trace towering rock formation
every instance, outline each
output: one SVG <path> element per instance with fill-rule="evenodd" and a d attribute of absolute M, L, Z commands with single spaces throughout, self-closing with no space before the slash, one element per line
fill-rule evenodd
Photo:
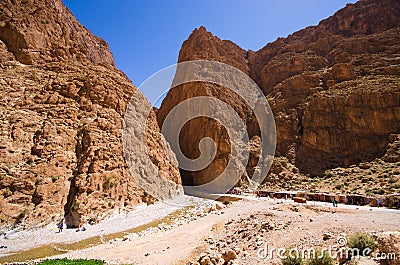
<path fill-rule="evenodd" d="M 400 2 L 396 0 L 362 0 L 354 4 L 349 4 L 316 26 L 308 27 L 285 38 L 280 38 L 256 52 L 243 50 L 231 41 L 221 40 L 214 36 L 203 27 L 197 28 L 183 44 L 179 56 L 178 62 L 202 59 L 223 62 L 239 69 L 254 79 L 266 96 L 274 113 L 277 131 L 277 156 L 285 157 L 305 174 L 320 175 L 327 169 L 370 160 L 381 156 L 385 153 L 389 140 L 389 134 L 400 133 L 400 39 Z M 250 161 L 247 170 L 249 175 L 259 156 L 257 130 L 247 106 L 243 105 L 239 95 L 207 85 L 197 83 L 170 90 L 158 111 L 158 120 L 160 128 L 170 108 L 187 98 L 207 94 L 229 102 L 247 123 L 252 136 Z M 211 135 L 209 130 L 215 127 L 211 121 L 198 119 L 190 122 L 180 138 L 182 150 L 190 157 L 197 157 L 198 137 Z M 194 179 L 213 174 L 211 170 L 204 172 L 183 172 L 183 181 L 196 183 Z M 224 134 L 216 133 L 214 140 L 218 143 L 224 139 Z M 215 159 L 214 169 L 225 164 Z"/>
<path fill-rule="evenodd" d="M 95 222 L 114 211 L 131 207 L 142 202 L 151 203 L 155 199 L 140 188 L 124 162 L 121 134 L 125 109 L 132 95 L 139 92 L 125 75 L 115 68 L 113 58 L 106 42 L 92 34 L 78 22 L 60 0 L 6 0 L 0 2 L 0 128 L 0 218 L 2 225 L 15 224 L 23 222 L 30 224 L 60 220 L 65 216 L 68 226 L 77 226 L 85 222 Z M 147 143 L 151 160 L 165 178 L 180 183 L 179 169 L 168 161 L 161 145 L 162 139 L 154 114 L 150 112 Z M 152 166 L 141 158 L 141 151 L 146 149 L 146 142 L 137 144 L 138 174 L 144 174 L 146 168 Z M 138 116 L 143 105 L 137 105 Z"/>
<path fill-rule="evenodd" d="M 19 62 L 26 64 L 34 64 L 46 62 L 65 61 L 69 60 L 88 61 L 92 63 L 108 66 L 114 66 L 113 56 L 109 50 L 108 45 L 105 41 L 95 36 L 77 21 L 67 8 L 63 5 L 62 1 L 45 1 L 26 0 L 22 1 L 1 1 L 0 27 L 0 38 Z"/>

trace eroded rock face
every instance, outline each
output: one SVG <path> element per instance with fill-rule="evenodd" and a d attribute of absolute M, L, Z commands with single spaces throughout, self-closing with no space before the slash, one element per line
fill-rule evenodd
<path fill-rule="evenodd" d="M 1 117 L 0 154 L 0 218 L 2 225 L 23 223 L 30 224 L 60 220 L 65 217 L 68 226 L 76 226 L 88 222 L 96 222 L 112 212 L 131 208 L 142 202 L 152 203 L 155 199 L 141 188 L 125 163 L 122 142 L 123 118 L 127 104 L 134 93 L 141 93 L 124 74 L 115 68 L 112 56 L 105 42 L 94 36 L 76 21 L 60 1 L 1 1 L 0 44 L 0 113 Z M 154 113 L 150 112 L 148 123 L 146 141 L 137 143 L 137 156 L 146 156 L 138 151 L 148 149 L 150 160 L 139 160 L 137 174 L 144 174 L 146 167 L 155 166 L 163 177 L 176 183 L 180 182 L 179 170 L 167 158 L 161 146 L 163 140 Z M 137 110 L 140 115 L 144 104 L 137 104 Z"/>
<path fill-rule="evenodd" d="M 34 64 L 46 62 L 63 61 L 72 60 L 87 61 L 98 64 L 114 66 L 113 57 L 106 42 L 94 35 L 77 21 L 68 9 L 63 4 L 61 0 L 8 0 L 0 2 L 0 40 L 4 42 L 10 52 L 14 54 L 15 58 L 22 63 L 27 64 Z"/>
<path fill-rule="evenodd" d="M 217 147 L 215 159 L 207 168 L 194 172 L 185 170 L 181 170 L 182 182 L 187 185 L 200 185 L 205 184 L 213 180 L 215 176 L 219 176 L 225 169 L 228 164 L 229 158 L 231 151 L 231 143 L 227 131 L 221 123 L 213 119 L 205 117 L 198 117 L 187 122 L 180 132 L 180 144 L 182 152 L 185 156 L 191 159 L 196 159 L 201 155 L 199 147 L 200 140 L 206 137 L 213 138 Z M 237 94 L 232 94 L 227 90 L 215 84 L 207 84 L 200 82 L 194 83 L 186 83 L 175 88 L 169 92 L 169 96 L 164 100 L 158 114 L 160 128 L 166 116 L 171 111 L 171 107 L 175 106 L 175 103 L 180 103 L 195 96 L 205 96 L 218 98 L 232 106 L 232 103 L 241 102 L 241 105 L 236 105 L 235 110 L 244 121 L 246 116 L 251 115 L 251 110 L 241 101 Z M 204 105 L 204 109 L 210 106 Z M 201 111 L 199 108 L 194 111 Z M 187 142 L 190 138 L 190 144 Z"/>
<path fill-rule="evenodd" d="M 389 133 L 399 132 L 400 102 L 400 94 L 399 77 L 391 76 L 371 75 L 354 80 L 338 84 L 331 89 L 312 96 L 302 118 L 303 132 L 297 152 L 297 162 L 306 172 L 314 172 L 313 168 L 318 168 L 318 164 L 322 163 L 331 168 L 340 165 L 348 166 L 363 161 L 369 161 L 384 154 L 389 140 Z"/>
<path fill-rule="evenodd" d="M 400 41 L 400 2 L 392 0 L 379 1 L 369 0 L 362 0 L 354 4 L 350 4 L 327 19 L 320 22 L 318 26 L 308 27 L 285 38 L 280 38 L 256 52 L 246 51 L 229 41 L 220 40 L 202 27 L 194 30 L 190 37 L 183 43 L 179 56 L 179 62 L 201 59 L 223 62 L 238 68 L 255 80 L 265 94 L 274 113 L 277 133 L 276 156 L 285 156 L 305 174 L 318 175 L 323 173 L 326 169 L 372 159 L 384 155 L 389 139 L 389 135 L 400 131 L 399 63 Z M 225 92 L 209 93 L 209 85 L 189 84 L 179 89 L 171 89 L 158 112 L 158 119 L 160 127 L 168 110 L 186 98 L 209 94 L 229 102 L 245 120 L 251 121 L 251 114 L 239 96 Z M 191 130 L 181 135 L 181 148 L 187 151 L 189 157 L 196 155 L 195 148 L 198 144 L 198 139 L 193 140 L 189 135 L 206 135 L 213 128 L 212 123 L 206 120 L 190 121 Z M 251 169 L 259 154 L 252 150 L 247 172 L 251 174 Z M 253 122 L 249 122 L 250 135 L 257 136 L 257 129 Z M 215 142 L 221 142 L 223 138 L 216 135 Z M 189 179 L 199 173 L 188 173 Z"/>

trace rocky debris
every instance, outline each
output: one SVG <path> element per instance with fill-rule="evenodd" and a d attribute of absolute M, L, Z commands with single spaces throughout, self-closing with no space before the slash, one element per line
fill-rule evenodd
<path fill-rule="evenodd" d="M 229 219 L 224 225 L 222 230 L 214 231 L 214 234 L 209 236 L 205 239 L 206 246 L 208 247 L 206 252 L 202 253 L 197 261 L 200 264 L 231 264 L 255 264 L 261 261 L 257 256 L 258 249 L 263 248 L 271 239 L 272 233 L 285 233 L 292 221 L 301 223 L 302 218 L 282 218 L 282 216 L 278 216 L 270 210 L 261 210 L 245 216 L 239 216 L 234 219 Z M 279 209 L 284 209 L 288 211 L 290 206 L 280 204 Z M 300 206 L 298 211 L 305 211 L 304 207 Z M 213 260 L 219 263 L 212 263 Z"/>
<path fill-rule="evenodd" d="M 229 249 L 225 251 L 222 255 L 222 257 L 226 263 L 230 263 L 229 262 L 236 259 L 237 258 L 237 254 L 233 249 Z"/>
<path fill-rule="evenodd" d="M 324 232 L 326 233 L 323 233 L 322 238 L 324 241 L 328 240 L 332 238 L 332 234 L 328 232 Z"/>
<path fill-rule="evenodd" d="M 59 222 L 64 216 L 68 227 L 77 227 L 84 223 L 95 223 L 109 214 L 124 209 L 129 209 L 142 202 L 153 203 L 154 198 L 141 189 L 124 162 L 121 136 L 122 121 L 128 101 L 134 93 L 140 93 L 125 75 L 115 68 L 112 56 L 105 41 L 93 35 L 76 20 L 60 0 L 30 1 L 7 1 L 0 2 L 0 83 L 1 87 L 0 114 L 1 118 L 0 151 L 0 215 L 1 225 L 38 224 L 44 222 Z M 138 174 L 145 174 L 145 168 L 155 167 L 164 178 L 180 183 L 179 171 L 167 158 L 162 146 L 163 137 L 160 133 L 154 113 L 150 112 L 148 122 L 146 142 L 137 143 L 137 150 L 151 149 L 148 155 L 151 161 L 140 160 Z M 143 104 L 137 106 L 138 116 L 143 110 Z M 136 151 L 135 156 L 148 154 Z M 134 124 L 138 129 L 143 125 Z"/>
<path fill-rule="evenodd" d="M 307 190 L 308 177 L 300 173 L 298 168 L 289 161 L 287 157 L 281 156 L 279 157 L 275 157 L 273 161 L 267 176 L 263 184 L 258 188 L 261 190 Z"/>
<path fill-rule="evenodd" d="M 378 233 L 377 239 L 379 252 L 381 253 L 385 253 L 386 256 L 390 253 L 395 253 L 396 257 L 396 258 L 391 257 L 386 259 L 382 259 L 380 260 L 380 264 L 385 265 L 399 265 L 400 263 L 399 255 L 400 251 L 400 232 L 387 232 L 379 234 Z"/>
<path fill-rule="evenodd" d="M 355 257 L 351 257 L 351 259 L 347 260 L 340 260 L 339 258 L 339 264 L 352 265 L 375 265 L 379 264 L 378 262 L 372 259 L 370 258 L 372 257 L 358 256 L 353 256 Z"/>
<path fill-rule="evenodd" d="M 218 254 L 208 252 L 206 253 L 201 253 L 199 258 L 198 260 L 198 264 L 203 265 L 232 265 L 236 264 L 235 260 L 237 257 L 237 252 L 235 251 L 239 251 L 241 250 L 237 250 L 229 249 L 222 253 L 223 254 L 217 253 Z"/>
<path fill-rule="evenodd" d="M 215 205 L 215 209 L 218 210 L 222 210 L 225 206 L 225 205 L 218 202 L 216 202 Z"/>
<path fill-rule="evenodd" d="M 284 229 L 285 224 L 274 219 L 274 214 L 267 212 L 258 212 L 247 216 L 229 220 L 225 223 L 222 231 L 216 232 L 215 236 L 211 235 L 205 239 L 205 243 L 208 245 L 209 251 L 206 256 L 211 257 L 215 255 L 221 256 L 223 260 L 223 264 L 236 264 L 236 260 L 245 257 L 249 255 L 249 250 L 253 251 L 264 245 L 269 233 L 274 230 L 279 230 Z"/>
<path fill-rule="evenodd" d="M 346 244 L 347 235 L 357 232 L 370 233 L 377 237 L 380 253 L 398 253 L 399 232 L 381 232 L 391 228 L 386 226 L 377 228 L 373 224 L 381 219 L 381 214 L 389 214 L 389 211 L 372 213 L 368 211 L 350 210 L 343 209 L 334 214 L 335 219 L 328 206 L 308 206 L 298 205 L 298 212 L 290 211 L 291 204 L 281 204 L 246 215 L 239 214 L 236 218 L 227 220 L 223 228 L 213 232 L 207 239 L 204 253 L 198 260 L 200 265 L 201 258 L 206 257 L 205 261 L 211 261 L 211 257 L 222 256 L 225 263 L 229 260 L 235 264 L 259 264 L 267 261 L 262 259 L 263 253 L 260 249 L 269 250 L 281 248 L 288 250 L 294 247 L 301 253 L 310 249 L 339 249 L 342 244 Z M 351 262 L 344 260 L 337 260 L 342 263 L 351 264 L 355 262 L 363 264 L 369 260 L 359 257 L 354 257 Z M 274 258 L 268 256 L 268 261 L 279 265 L 281 261 L 275 254 Z M 398 221 L 394 224 L 391 220 L 385 223 L 396 228 Z M 376 260 L 367 257 L 372 264 L 378 264 Z M 399 264 L 384 262 L 380 264 Z M 389 262 L 398 262 L 396 259 Z M 314 221 L 309 223 L 310 218 Z"/>
<path fill-rule="evenodd" d="M 202 27 L 196 29 L 183 44 L 179 56 L 178 62 L 201 59 L 219 61 L 238 68 L 255 80 L 265 94 L 274 113 L 277 133 L 277 143 L 276 154 L 287 159 L 288 164 L 295 172 L 286 169 L 276 170 L 266 182 L 282 177 L 288 179 L 301 173 L 305 175 L 320 176 L 328 169 L 370 161 L 385 155 L 390 135 L 398 133 L 400 93 L 398 83 L 400 73 L 398 52 L 400 45 L 398 37 L 400 22 L 399 15 L 400 5 L 398 1 L 390 0 L 381 1 L 369 0 L 362 0 L 356 3 L 348 5 L 317 25 L 294 33 L 285 38 L 280 38 L 256 52 L 246 51 L 229 41 L 221 40 Z M 259 133 L 251 112 L 240 97 L 226 89 L 196 82 L 170 90 L 163 102 L 157 114 L 158 121 L 161 125 L 167 113 L 177 104 L 188 98 L 199 96 L 208 96 L 215 97 L 231 105 L 243 120 L 247 122 L 251 148 L 247 174 L 251 176 L 260 154 L 257 139 Z M 203 136 L 212 137 L 218 146 L 217 158 L 210 167 L 198 172 L 182 172 L 183 182 L 189 184 L 200 184 L 208 181 L 225 167 L 230 143 L 225 143 L 226 132 L 211 119 L 199 118 L 192 121 L 184 128 L 180 139 L 183 153 L 190 158 L 199 156 L 198 143 Z M 390 160 L 396 159 L 385 156 Z"/>
<path fill-rule="evenodd" d="M 201 253 L 198 262 L 201 265 L 223 265 L 224 263 L 224 259 L 223 259 L 221 254 L 215 254 L 205 253 Z"/>

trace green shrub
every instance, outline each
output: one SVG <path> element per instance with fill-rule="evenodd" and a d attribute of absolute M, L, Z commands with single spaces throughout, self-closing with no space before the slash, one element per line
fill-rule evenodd
<path fill-rule="evenodd" d="M 290 250 L 288 254 L 284 260 L 282 260 L 282 265 L 301 265 L 303 263 L 301 255 L 299 252 L 296 252 L 292 250 Z"/>
<path fill-rule="evenodd" d="M 332 172 L 333 171 L 328 170 L 324 172 L 324 174 L 326 178 L 333 178 L 337 176 Z"/>
<path fill-rule="evenodd" d="M 41 177 L 37 178 L 37 179 L 35 183 L 36 186 L 41 184 L 39 183 L 42 183 L 43 179 L 44 178 Z"/>
<path fill-rule="evenodd" d="M 381 188 L 379 189 L 375 189 L 371 191 L 375 194 L 382 195 L 386 194 L 385 193 L 385 190 Z"/>
<path fill-rule="evenodd" d="M 114 176 L 112 175 L 108 177 L 105 182 L 104 185 L 107 188 L 112 188 L 117 186 L 119 184 L 116 181 Z"/>
<path fill-rule="evenodd" d="M 20 213 L 17 217 L 17 219 L 21 219 L 25 218 L 25 217 L 27 213 L 27 209 L 25 209 L 20 212 Z"/>
<path fill-rule="evenodd" d="M 27 209 L 23 209 L 25 210 L 22 210 L 15 220 L 14 225 L 18 225 L 18 224 L 22 223 L 25 218 L 27 214 Z"/>
<path fill-rule="evenodd" d="M 388 188 L 393 189 L 399 189 L 400 187 L 400 183 L 396 183 L 389 186 L 391 187 Z"/>
<path fill-rule="evenodd" d="M 37 264 L 39 265 L 103 265 L 104 263 L 103 261 L 97 260 L 92 260 L 78 259 L 70 260 L 65 258 L 63 259 L 59 259 L 47 260 L 43 261 L 40 263 Z"/>
<path fill-rule="evenodd" d="M 311 255 L 311 256 L 308 262 L 308 265 L 333 265 L 334 263 L 332 258 L 329 254 L 328 252 L 324 251 L 317 250 L 316 252 L 315 250 L 315 255 Z"/>
<path fill-rule="evenodd" d="M 338 190 L 340 190 L 344 188 L 344 184 L 339 184 L 334 187 Z"/>
<path fill-rule="evenodd" d="M 370 249 L 372 253 L 377 247 L 377 243 L 373 237 L 365 233 L 359 233 L 361 232 L 357 233 L 353 234 L 355 235 L 350 236 L 348 243 L 348 247 L 352 249 L 358 249 L 360 253 L 358 254 L 363 255 L 368 253 L 363 253 L 365 249 Z"/>

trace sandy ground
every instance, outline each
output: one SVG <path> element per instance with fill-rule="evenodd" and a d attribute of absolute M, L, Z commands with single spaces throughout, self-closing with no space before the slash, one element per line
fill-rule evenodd
<path fill-rule="evenodd" d="M 237 260 L 237 264 L 268 264 L 267 260 L 261 259 L 258 254 L 259 249 L 266 246 L 278 248 L 283 247 L 287 248 L 294 245 L 299 246 L 319 246 L 336 243 L 337 237 L 359 231 L 378 232 L 400 230 L 400 211 L 380 208 L 360 207 L 344 205 L 334 208 L 329 203 L 309 203 L 308 206 L 297 205 L 290 201 L 279 202 L 265 199 L 257 200 L 251 197 L 250 200 L 245 200 L 233 203 L 219 211 L 215 211 L 202 218 L 180 225 L 169 230 L 157 232 L 141 237 L 132 237 L 125 241 L 115 241 L 82 250 L 70 252 L 56 257 L 101 259 L 113 264 L 185 264 L 190 260 L 197 260 L 200 252 L 221 253 L 227 249 L 236 247 L 240 253 Z M 332 237 L 326 241 L 322 241 L 323 233 L 329 233 Z M 273 229 L 263 229 L 266 222 Z"/>
<path fill-rule="evenodd" d="M 64 257 L 73 258 L 83 257 L 88 258 L 93 258 L 105 260 L 110 263 L 115 263 L 124 264 L 128 263 L 141 264 L 173 264 L 180 260 L 189 257 L 196 248 L 201 245 L 205 237 L 209 235 L 214 225 L 232 218 L 236 218 L 242 214 L 246 214 L 263 209 L 266 203 L 262 201 L 241 201 L 233 204 L 219 213 L 213 213 L 189 223 L 185 224 L 174 229 L 153 234 L 126 242 L 121 242 L 118 244 L 105 244 L 95 247 L 58 256 L 60 258 Z"/>
<path fill-rule="evenodd" d="M 58 233 L 58 229 L 55 223 L 42 228 L 37 228 L 29 230 L 18 231 L 18 229 L 11 231 L 6 231 L 6 235 L 2 234 L 0 238 L 0 246 L 7 246 L 7 248 L 0 248 L 0 257 L 11 253 L 53 243 L 66 243 L 75 242 L 95 236 L 108 234 L 127 230 L 131 228 L 146 224 L 154 220 L 159 219 L 177 210 L 182 209 L 189 205 L 194 206 L 204 206 L 212 204 L 214 202 L 194 197 L 186 196 L 181 196 L 172 200 L 156 203 L 153 205 L 139 205 L 134 210 L 127 213 L 118 213 L 95 225 L 85 225 L 86 231 L 76 232 L 76 229 L 64 229 L 62 233 Z"/>

